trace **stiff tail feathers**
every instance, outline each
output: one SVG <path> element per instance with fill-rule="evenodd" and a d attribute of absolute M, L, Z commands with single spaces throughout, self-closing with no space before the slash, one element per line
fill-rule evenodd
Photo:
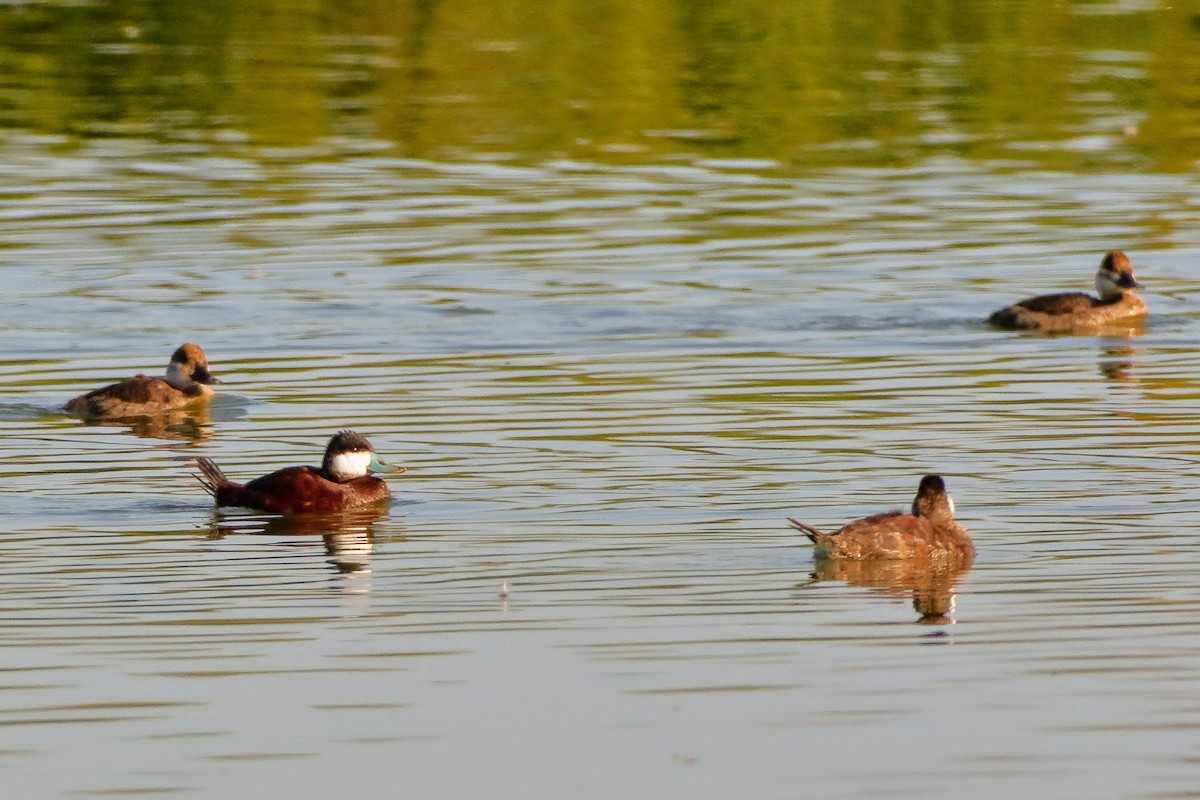
<path fill-rule="evenodd" d="M 816 543 L 819 537 L 824 535 L 821 531 L 803 522 L 791 517 L 786 517 L 790 526 L 804 533 L 812 542 Z"/>
<path fill-rule="evenodd" d="M 201 456 L 196 458 L 196 464 L 201 474 L 195 474 L 196 479 L 201 483 L 209 494 L 216 498 L 219 489 L 230 484 L 230 482 L 219 467 L 209 458 Z"/>

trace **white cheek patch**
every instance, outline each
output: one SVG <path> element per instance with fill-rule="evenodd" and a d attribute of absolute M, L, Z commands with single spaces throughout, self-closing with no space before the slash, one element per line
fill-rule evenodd
<path fill-rule="evenodd" d="M 355 451 L 338 454 L 332 460 L 330 470 L 335 477 L 347 480 L 365 476 L 373 454 L 369 451 Z"/>
<path fill-rule="evenodd" d="M 1122 289 L 1111 274 L 1106 272 L 1101 272 L 1097 274 L 1096 283 L 1096 288 L 1101 297 L 1109 297 L 1121 293 Z"/>
<path fill-rule="evenodd" d="M 169 364 L 165 378 L 166 382 L 178 389 L 185 389 L 192 385 L 193 382 L 181 363 L 173 361 Z"/>
<path fill-rule="evenodd" d="M 952 497 L 947 493 L 946 497 L 952 517 L 954 515 L 956 510 L 954 501 Z"/>

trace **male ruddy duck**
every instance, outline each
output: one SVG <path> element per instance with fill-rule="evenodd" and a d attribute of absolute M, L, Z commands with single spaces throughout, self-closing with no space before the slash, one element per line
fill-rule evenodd
<path fill-rule="evenodd" d="M 870 516 L 849 523 L 834 533 L 826 534 L 789 516 L 788 521 L 791 526 L 805 533 L 815 545 L 815 556 L 820 559 L 932 559 L 971 558 L 976 552 L 967 530 L 955 522 L 953 502 L 947 493 L 943 479 L 936 475 L 927 475 L 922 479 L 910 513 L 897 510 Z"/>
<path fill-rule="evenodd" d="M 209 372 L 206 355 L 197 344 L 185 343 L 172 354 L 164 379 L 140 374 L 128 379 L 90 392 L 70 400 L 65 406 L 66 411 L 85 418 L 111 418 L 143 416 L 179 408 L 211 398 L 214 393 L 208 385 L 220 382 Z"/>
<path fill-rule="evenodd" d="M 299 466 L 285 468 L 243 484 L 230 482 L 215 463 L 203 456 L 196 460 L 202 474 L 196 476 L 214 498 L 218 506 L 237 506 L 284 514 L 309 513 L 327 513 L 387 499 L 390 493 L 385 482 L 368 473 L 398 473 L 406 471 L 404 467 L 387 464 L 379 458 L 366 438 L 352 431 L 341 431 L 332 437 L 327 446 L 321 467 Z"/>
<path fill-rule="evenodd" d="M 1051 332 L 1070 332 L 1104 327 L 1126 319 L 1146 315 L 1146 306 L 1142 299 L 1133 293 L 1133 289 L 1142 287 L 1134 278 L 1133 266 L 1123 252 L 1111 251 L 1102 259 L 1095 281 L 1099 298 L 1082 292 L 1070 292 L 1037 296 L 996 311 L 987 319 L 991 324 L 1009 329 L 1021 329 Z"/>

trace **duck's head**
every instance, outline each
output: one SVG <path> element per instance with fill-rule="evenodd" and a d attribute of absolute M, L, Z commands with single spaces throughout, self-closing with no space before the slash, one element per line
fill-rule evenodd
<path fill-rule="evenodd" d="M 378 457 L 369 441 L 363 436 L 353 431 L 346 430 L 338 433 L 332 437 L 327 446 L 322 465 L 322 471 L 333 481 L 344 482 L 363 477 L 370 473 L 398 473 L 406 471 L 403 466 L 389 464 Z"/>
<path fill-rule="evenodd" d="M 926 475 L 920 482 L 918 492 L 912 504 L 912 515 L 929 518 L 935 522 L 953 522 L 955 508 L 953 501 L 946 490 L 944 481 L 939 475 Z"/>
<path fill-rule="evenodd" d="M 174 352 L 169 363 L 165 379 L 169 384 L 178 389 L 183 390 L 191 389 L 198 384 L 213 384 L 221 382 L 209 371 L 206 355 L 198 345 L 191 343 L 185 343 Z"/>
<path fill-rule="evenodd" d="M 1096 289 L 1101 298 L 1105 300 L 1114 300 L 1123 295 L 1126 291 L 1141 287 L 1140 283 L 1135 280 L 1133 266 L 1125 254 L 1119 251 L 1111 251 L 1104 256 L 1096 276 Z"/>

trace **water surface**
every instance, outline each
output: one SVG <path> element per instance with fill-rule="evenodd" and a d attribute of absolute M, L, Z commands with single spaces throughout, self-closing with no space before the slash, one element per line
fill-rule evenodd
<path fill-rule="evenodd" d="M 609 16 L 501 4 L 511 15 L 418 3 L 390 15 L 363 1 L 355 14 L 259 2 L 207 14 L 195 3 L 170 6 L 197 25 L 169 25 L 135 6 L 31 4 L 0 11 L 5 129 L 0 134 L 0 454 L 3 470 L 0 768 L 12 796 L 235 796 L 282 789 L 302 798 L 400 789 L 414 796 L 987 797 L 1184 797 L 1196 792 L 1198 611 L 1195 275 L 1199 178 L 1186 146 L 1200 127 L 1174 100 L 1194 94 L 1195 25 L 1184 9 L 1132 4 L 981 2 L 946 6 L 867 4 L 863 12 L 803 3 L 807 16 L 763 19 L 768 4 L 614 6 Z M 206 454 L 236 480 L 319 458 L 326 439 L 341 427 L 365 432 L 382 455 L 408 465 L 390 509 L 299 522 L 211 508 L 188 463 Z M 943 473 L 980 551 L 970 571 L 947 577 L 818 568 L 786 514 L 823 527 L 910 502 L 922 473 Z M 995 307 L 1036 292 L 1088 287 L 1103 251 L 1120 247 L 1135 260 L 1152 313 L 1145 325 L 1111 336 L 1049 338 L 991 331 L 980 322 Z M 55 411 L 68 397 L 136 372 L 158 373 L 183 340 L 200 341 L 224 384 L 207 412 L 135 425 L 84 425 Z"/>

